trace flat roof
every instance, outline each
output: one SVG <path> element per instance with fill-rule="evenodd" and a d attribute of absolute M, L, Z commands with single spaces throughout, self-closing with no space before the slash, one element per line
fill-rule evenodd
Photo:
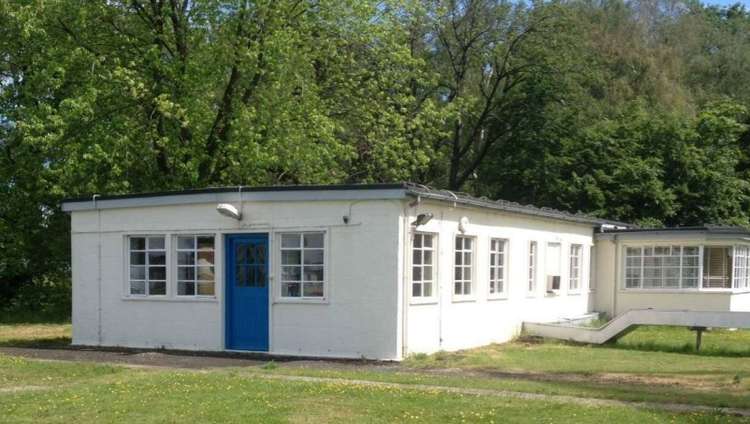
<path fill-rule="evenodd" d="M 410 197 L 427 199 L 487 209 L 592 225 L 596 226 L 608 224 L 623 227 L 631 227 L 630 224 L 603 219 L 580 213 L 572 213 L 549 208 L 521 204 L 504 200 L 493 200 L 483 197 L 476 197 L 463 193 L 437 189 L 414 183 L 401 182 L 399 183 L 311 185 L 251 186 L 235 186 L 113 195 L 95 195 L 65 199 L 61 203 L 63 210 L 67 212 L 86 210 L 219 202 L 254 201 L 290 201 L 321 200 L 402 199 Z"/>
<path fill-rule="evenodd" d="M 750 237 L 750 229 L 742 226 L 720 225 L 714 225 L 706 224 L 701 226 L 662 227 L 650 228 L 615 228 L 611 229 L 607 228 L 601 228 L 597 229 L 597 236 L 602 237 L 619 234 L 637 237 L 645 237 L 661 235 L 677 236 L 678 235 L 704 235 L 710 237 Z"/>

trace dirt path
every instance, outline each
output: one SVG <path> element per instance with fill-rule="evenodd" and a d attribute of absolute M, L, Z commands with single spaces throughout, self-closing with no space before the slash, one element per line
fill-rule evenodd
<path fill-rule="evenodd" d="M 0 353 L 34 359 L 58 361 L 95 362 L 138 368 L 147 367 L 192 370 L 200 370 L 225 367 L 246 367 L 247 372 L 239 375 L 250 378 L 321 383 L 331 383 L 411 390 L 434 391 L 472 395 L 519 398 L 517 399 L 550 401 L 592 407 L 600 406 L 651 409 L 679 413 L 719 413 L 750 418 L 750 409 L 721 407 L 680 403 L 640 402 L 560 395 L 555 395 L 492 389 L 481 389 L 424 384 L 409 384 L 342 378 L 299 376 L 265 373 L 260 368 L 269 361 L 255 358 L 196 355 L 170 352 L 106 351 L 90 349 L 43 349 L 0 347 Z M 299 360 L 285 360 L 282 366 L 291 368 L 298 367 L 325 370 L 377 371 L 388 372 L 412 372 L 416 374 L 444 374 L 454 370 L 424 370 L 408 369 L 394 363 L 380 363 L 351 361 Z M 510 373 L 502 373 L 503 378 L 524 378 Z M 29 387 L 22 387 L 20 391 L 37 389 Z"/>

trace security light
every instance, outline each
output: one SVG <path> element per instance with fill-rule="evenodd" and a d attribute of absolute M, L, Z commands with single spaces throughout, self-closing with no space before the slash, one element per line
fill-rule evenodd
<path fill-rule="evenodd" d="M 418 215 L 415 220 L 411 225 L 415 226 L 415 227 L 427 224 L 433 217 L 433 213 L 424 213 Z"/>
<path fill-rule="evenodd" d="M 240 212 L 239 212 L 237 208 L 230 204 L 223 203 L 218 205 L 217 206 L 217 212 L 224 216 L 238 220 L 241 220 L 242 216 Z"/>

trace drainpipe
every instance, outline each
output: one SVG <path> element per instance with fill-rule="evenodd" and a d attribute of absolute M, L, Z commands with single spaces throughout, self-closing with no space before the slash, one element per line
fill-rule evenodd
<path fill-rule="evenodd" d="M 613 292 L 613 297 L 612 306 L 613 310 L 612 319 L 617 315 L 617 297 L 620 286 L 621 250 L 618 242 L 618 238 L 619 234 L 613 234 L 613 242 L 615 245 L 615 270 Z"/>
<path fill-rule="evenodd" d="M 401 304 L 402 310 L 402 317 L 401 321 L 402 327 L 402 347 L 401 356 L 403 360 L 406 356 L 408 351 L 407 342 L 408 338 L 407 335 L 408 327 L 407 323 L 408 309 L 408 296 L 409 270 L 407 264 L 409 251 L 409 247 L 411 243 L 410 236 L 410 218 L 408 214 L 410 204 L 404 202 L 402 212 L 403 210 L 403 215 L 402 219 L 404 228 L 403 231 L 403 239 L 402 252 L 403 256 L 402 265 L 402 274 L 401 278 L 402 294 Z"/>
<path fill-rule="evenodd" d="M 95 193 L 92 197 L 93 206 L 97 212 L 97 235 L 98 239 L 97 246 L 97 293 L 98 297 L 97 306 L 97 335 L 98 345 L 101 346 L 103 342 L 102 329 L 102 242 L 101 211 L 98 207 L 97 200 L 100 195 Z"/>

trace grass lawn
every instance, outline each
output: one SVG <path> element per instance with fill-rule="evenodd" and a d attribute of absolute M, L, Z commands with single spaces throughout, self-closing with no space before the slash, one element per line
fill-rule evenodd
<path fill-rule="evenodd" d="M 214 370 L 201 372 L 146 370 L 82 363 L 55 363 L 0 356 L 0 421 L 67 421 L 80 415 L 84 421 L 170 421 L 361 422 L 431 421 L 503 422 L 597 422 L 602 420 L 664 422 L 728 422 L 731 418 L 704 414 L 680 415 L 615 407 L 585 407 L 551 402 L 439 393 L 434 391 L 375 388 L 345 383 L 315 383 L 260 380 L 257 374 L 296 375 L 491 389 L 637 401 L 669 402 L 750 408 L 750 357 L 742 357 L 744 345 L 750 345 L 750 331 L 706 333 L 703 354 L 681 353 L 693 334 L 684 329 L 643 327 L 611 346 L 584 346 L 558 342 L 516 342 L 453 353 L 414 356 L 397 367 L 335 367 L 323 363 L 310 367 L 281 362 L 268 367 Z M 70 325 L 0 325 L 0 345 L 68 342 Z M 650 346 L 648 351 L 635 350 L 638 346 Z"/>
<path fill-rule="evenodd" d="M 13 374 L 16 390 L 0 390 L 0 422 L 24 423 L 153 422 L 311 422 L 366 422 L 470 422 L 475 423 L 512 422 L 599 423 L 604 421 L 617 422 L 684 422 L 695 423 L 742 422 L 737 418 L 705 413 L 679 414 L 622 407 L 583 406 L 549 401 L 511 399 L 487 396 L 451 394 L 432 390 L 373 387 L 346 382 L 324 383 L 277 381 L 259 378 L 241 369 L 186 371 L 128 369 L 119 367 L 91 367 L 85 364 L 20 360 L 0 355 L 0 375 Z M 64 382 L 38 387 L 41 369 L 51 376 L 66 376 Z M 86 369 L 77 373 L 76 368 Z"/>
<path fill-rule="evenodd" d="M 38 346 L 61 345 L 70 344 L 71 338 L 71 326 L 69 323 L 59 324 L 4 324 L 0 321 L 0 346 Z"/>

